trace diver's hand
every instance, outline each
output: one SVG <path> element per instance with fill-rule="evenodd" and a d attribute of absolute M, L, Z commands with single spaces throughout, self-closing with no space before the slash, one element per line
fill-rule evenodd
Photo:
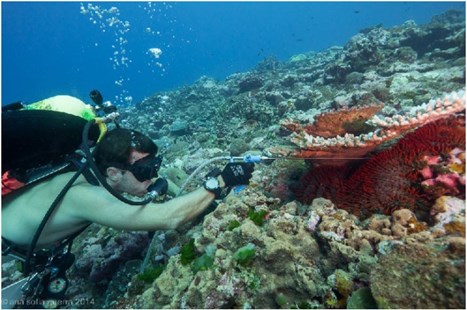
<path fill-rule="evenodd" d="M 221 174 L 221 176 L 224 182 L 226 187 L 233 187 L 239 185 L 248 185 L 250 180 L 252 176 L 252 173 L 254 169 L 254 163 L 228 163 L 225 167 Z"/>

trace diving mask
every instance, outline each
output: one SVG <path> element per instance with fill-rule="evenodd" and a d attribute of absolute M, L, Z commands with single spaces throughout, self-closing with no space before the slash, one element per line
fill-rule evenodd
<path fill-rule="evenodd" d="M 162 156 L 148 155 L 136 161 L 131 165 L 126 168 L 128 171 L 132 172 L 136 179 L 141 182 L 155 178 L 158 176 L 158 171 L 160 168 L 162 161 Z"/>

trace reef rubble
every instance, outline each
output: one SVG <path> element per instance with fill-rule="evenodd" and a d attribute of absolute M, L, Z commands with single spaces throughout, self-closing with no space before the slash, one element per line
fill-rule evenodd
<path fill-rule="evenodd" d="M 135 275 L 126 278 L 124 293 L 119 295 L 108 307 L 133 308 L 345 308 L 352 295 L 364 288 L 372 291 L 362 303 L 376 305 L 380 308 L 431 308 L 436 307 L 463 308 L 465 304 L 465 280 L 462 276 L 465 271 L 465 201 L 444 195 L 432 208 L 432 224 L 419 221 L 412 211 L 405 209 L 397 210 L 390 216 L 376 214 L 363 221 L 344 210 L 336 208 L 331 201 L 321 198 L 316 199 L 307 206 L 294 201 L 283 204 L 279 199 L 264 196 L 258 189 L 247 189 L 240 195 L 229 197 L 211 213 L 206 215 L 202 224 L 191 228 L 187 233 L 193 244 L 192 252 L 195 257 L 211 256 L 213 262 L 200 269 L 194 268 L 195 262 L 184 263 L 186 254 L 178 253 L 169 258 L 162 273 L 152 281 L 144 283 Z M 236 253 L 250 243 L 254 251 L 245 264 L 236 258 Z M 265 210 L 263 223 L 254 222 L 249 214 L 250 210 L 258 211 Z"/>

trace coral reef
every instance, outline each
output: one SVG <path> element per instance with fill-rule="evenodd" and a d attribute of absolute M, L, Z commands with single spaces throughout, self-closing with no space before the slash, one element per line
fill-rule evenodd
<path fill-rule="evenodd" d="M 465 306 L 465 296 L 460 293 L 466 288 L 462 272 L 465 262 L 465 239 L 452 232 L 419 221 L 413 213 L 406 209 L 395 212 L 393 216 L 375 215 L 362 222 L 346 211 L 335 207 L 331 201 L 319 198 L 309 205 L 302 205 L 295 202 L 283 203 L 276 199 L 268 198 L 254 190 L 248 190 L 239 196 L 231 196 L 214 211 L 206 216 L 202 224 L 202 230 L 192 228 L 192 252 L 209 254 L 213 263 L 206 268 L 195 269 L 181 261 L 184 253 L 172 256 L 163 272 L 151 285 L 142 287 L 138 290 L 128 289 L 118 306 L 140 308 L 303 308 L 339 308 L 366 305 L 382 307 L 412 308 L 417 307 L 430 308 L 444 304 L 456 308 Z M 465 204 L 456 204 L 454 198 L 446 197 L 433 207 L 435 216 L 461 221 L 465 226 Z M 260 210 L 267 207 L 269 212 L 266 222 L 260 227 L 249 219 L 247 213 L 253 205 Z M 231 230 L 227 228 L 233 218 L 241 224 Z M 310 218 L 319 218 L 314 227 L 310 228 L 308 222 Z M 137 281 L 135 277 L 128 283 L 128 288 L 135 288 Z"/>
<path fill-rule="evenodd" d="M 232 194 L 197 220 L 175 231 L 155 232 L 151 243 L 146 233 L 121 232 L 93 225 L 75 241 L 76 265 L 69 270 L 70 287 L 67 292 L 74 308 L 373 308 L 465 308 L 465 124 L 462 114 L 465 108 L 465 13 L 452 11 L 436 17 L 426 25 L 417 25 L 412 21 L 390 28 L 379 26 L 362 30 L 341 47 L 332 47 L 324 51 L 303 53 L 283 62 L 271 57 L 266 58 L 250 71 L 233 74 L 221 82 L 204 76 L 191 85 L 156 94 L 135 105 L 120 108 L 122 126 L 139 129 L 155 141 L 164 157 L 161 174 L 178 186 L 196 169 L 214 157 L 252 153 L 283 158 L 257 164 L 250 185 L 239 194 Z M 4 262 L 2 284 L 17 278 L 12 262 Z M 215 162 L 208 164 L 187 189 L 194 189 L 208 170 L 225 163 Z M 148 247 L 146 261 L 140 262 Z M 94 301 L 84 305 L 80 300 Z"/>
<path fill-rule="evenodd" d="M 411 20 L 402 25 L 387 29 L 380 26 L 363 30 L 350 39 L 344 47 L 332 47 L 319 53 L 311 52 L 294 56 L 287 62 L 280 62 L 272 57 L 266 58 L 251 71 L 233 74 L 221 82 L 204 76 L 193 84 L 173 91 L 156 94 L 137 105 L 128 107 L 123 112 L 123 122 L 126 126 L 138 128 L 157 139 L 168 136 L 170 146 L 177 137 L 170 135 L 171 126 L 176 121 L 190 124 L 190 131 L 182 137 L 196 149 L 195 140 L 206 148 L 215 147 L 228 150 L 231 140 L 240 139 L 248 142 L 259 137 L 267 137 L 259 146 L 261 150 L 290 144 L 290 137 L 281 137 L 282 131 L 277 125 L 288 120 L 303 127 L 313 123 L 313 116 L 328 113 L 332 107 L 338 111 L 342 108 L 351 110 L 374 105 L 378 107 L 384 102 L 384 107 L 373 125 L 361 126 L 363 122 L 352 122 L 357 128 L 347 128 L 358 136 L 361 130 L 380 129 L 379 121 L 390 122 L 387 117 L 399 122 L 403 115 L 417 116 L 414 106 L 465 87 L 465 44 L 464 40 L 465 22 L 463 15 L 452 11 L 436 17 L 429 24 L 417 25 Z"/>
<path fill-rule="evenodd" d="M 97 283 L 104 281 L 108 281 L 119 268 L 121 264 L 129 260 L 137 258 L 141 258 L 143 253 L 147 247 L 149 240 L 146 232 L 127 232 L 119 234 L 109 233 L 109 229 L 103 228 L 104 231 L 99 231 L 96 237 L 92 238 L 88 238 L 85 242 L 81 244 L 78 250 L 82 254 L 76 260 L 74 267 L 78 273 L 88 276 L 90 281 Z M 98 236 L 108 236 L 104 239 Z M 115 235 L 112 239 L 108 237 Z"/>
<path fill-rule="evenodd" d="M 423 244 L 398 245 L 391 253 L 382 257 L 371 272 L 370 281 L 371 291 L 379 307 L 384 308 L 421 309 L 426 308 L 465 308 L 465 278 L 459 277 L 458 274 L 465 274 L 465 257 L 459 256 L 458 253 L 453 253 L 441 245 L 439 248 Z"/>
<path fill-rule="evenodd" d="M 118 308 L 229 308 L 444 307 L 465 307 L 465 280 L 462 268 L 465 264 L 465 144 L 463 116 L 450 117 L 465 110 L 465 20 L 463 14 L 448 11 L 425 25 L 417 25 L 411 21 L 392 28 L 375 27 L 363 30 L 342 47 L 333 47 L 318 53 L 312 52 L 297 55 L 284 63 L 271 57 L 264 59 L 251 71 L 233 74 L 221 82 L 204 76 L 191 85 L 157 94 L 136 105 L 123 108 L 122 124 L 145 132 L 156 141 L 165 158 L 166 176 L 176 183 L 211 158 L 229 155 L 240 156 L 246 152 L 291 156 L 300 158 L 323 157 L 332 159 L 264 161 L 265 165 L 257 165 L 250 186 L 238 195 L 230 195 L 202 220 L 176 233 L 158 233 L 151 246 L 152 251 L 145 270 L 164 265 L 162 273 L 149 284 L 134 274 L 120 275 L 115 281 L 120 287 L 106 286 L 106 296 L 116 296 L 113 301 L 98 301 L 104 306 Z M 73 281 L 82 293 L 96 296 L 102 291 L 103 284 L 91 289 L 73 269 Z M 184 252 L 179 250 L 190 241 L 192 259 L 183 265 Z M 412 277 L 405 286 L 396 282 L 404 277 Z M 200 176 L 220 163 L 208 164 Z M 427 265 L 421 265 L 417 260 L 418 253 Z M 188 189 L 196 187 L 195 180 Z"/>

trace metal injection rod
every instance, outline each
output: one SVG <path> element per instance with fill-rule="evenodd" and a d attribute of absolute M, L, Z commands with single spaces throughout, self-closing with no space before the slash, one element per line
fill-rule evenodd
<path fill-rule="evenodd" d="M 261 160 L 293 160 L 359 160 L 368 159 L 370 158 L 364 157 L 341 157 L 337 158 L 327 157 L 306 157 L 308 158 L 298 157 L 287 156 L 281 157 L 269 157 L 271 156 L 254 155 L 248 154 L 244 156 L 226 157 L 225 158 L 225 159 L 229 159 L 231 161 L 240 160 L 246 162 L 257 163 L 261 162 Z"/>
<path fill-rule="evenodd" d="M 259 163 L 263 160 L 358 160 L 369 159 L 364 157 L 360 158 L 356 157 L 357 158 L 349 157 L 344 158 L 312 157 L 307 158 L 295 157 L 273 157 L 258 155 L 248 154 L 244 156 L 222 156 L 213 158 L 204 163 L 197 168 L 187 179 L 182 185 L 178 194 L 176 195 L 178 196 L 183 193 L 187 185 L 192 179 L 196 175 L 207 165 L 213 162 L 220 160 L 227 160 L 231 162 L 237 161 L 241 161 L 249 163 Z M 245 187 L 237 187 L 236 193 L 240 191 Z"/>

